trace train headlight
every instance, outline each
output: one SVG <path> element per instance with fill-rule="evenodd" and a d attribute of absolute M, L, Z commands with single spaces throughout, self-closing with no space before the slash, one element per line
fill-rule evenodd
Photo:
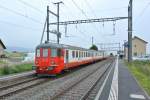
<path fill-rule="evenodd" d="M 35 64 L 38 64 L 38 60 L 37 61 L 36 59 Z"/>
<path fill-rule="evenodd" d="M 36 66 L 32 66 L 32 70 L 36 70 Z"/>
<path fill-rule="evenodd" d="M 50 62 L 52 63 L 50 64 L 55 65 L 55 62 L 53 61 Z"/>

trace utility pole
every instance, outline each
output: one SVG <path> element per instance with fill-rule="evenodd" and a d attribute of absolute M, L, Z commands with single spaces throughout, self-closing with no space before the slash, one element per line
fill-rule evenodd
<path fill-rule="evenodd" d="M 47 6 L 47 19 L 46 17 L 47 23 L 47 42 L 49 42 L 49 6 Z"/>
<path fill-rule="evenodd" d="M 59 2 L 55 3 L 53 3 L 57 5 L 57 42 L 59 45 L 59 39 L 61 35 L 60 36 L 59 27 L 59 5 L 64 2 L 61 1 Z"/>
<path fill-rule="evenodd" d="M 93 44 L 94 40 L 94 37 L 92 35 L 92 47 L 94 43 Z"/>
<path fill-rule="evenodd" d="M 128 62 L 131 62 L 132 60 L 132 4 L 133 0 L 131 0 L 129 1 L 128 12 Z"/>
<path fill-rule="evenodd" d="M 121 50 L 120 41 L 119 44 L 119 53 Z"/>

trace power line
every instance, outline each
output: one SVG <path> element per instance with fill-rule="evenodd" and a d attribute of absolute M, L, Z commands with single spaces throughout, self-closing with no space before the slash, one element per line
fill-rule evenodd
<path fill-rule="evenodd" d="M 38 12 L 43 13 L 43 11 L 42 11 L 38 8 L 37 8 L 26 2 L 22 0 L 18 0 L 19 2 L 35 10 Z"/>
<path fill-rule="evenodd" d="M 15 14 L 23 17 L 31 20 L 34 22 L 41 24 L 44 24 L 35 19 L 31 17 L 25 15 L 21 13 L 11 9 L 3 6 L 1 4 L 0 7 L 1 8 Z"/>
<path fill-rule="evenodd" d="M 144 8 L 141 12 L 137 18 L 135 18 L 136 20 L 137 21 L 139 17 L 141 17 L 145 12 L 147 8 L 148 10 L 149 5 L 150 7 L 150 1 Z"/>
<path fill-rule="evenodd" d="M 77 28 L 77 27 L 76 25 L 76 29 L 83 37 L 87 36 L 86 37 L 88 36 L 83 32 Z M 68 10 L 69 8 L 65 3 L 64 5 Z M 69 9 L 69 13 L 73 16 L 74 16 L 70 10 Z M 65 31 L 66 31 L 66 30 L 65 29 Z M 70 37 L 70 36 L 69 35 L 69 37 Z M 82 39 L 83 39 L 83 38 L 82 37 Z"/>
<path fill-rule="evenodd" d="M 74 0 L 72 0 L 73 4 L 77 7 L 86 18 L 88 18 L 86 14 L 83 10 L 84 9 L 82 9 L 78 6 Z"/>
<path fill-rule="evenodd" d="M 88 2 L 87 0 L 84 0 L 86 4 L 89 8 L 93 14 L 95 18 L 96 17 L 97 17 L 94 11 L 91 6 Z"/>
<path fill-rule="evenodd" d="M 79 9 L 81 13 L 88 19 L 89 19 L 87 15 L 86 14 L 83 9 L 80 8 L 74 0 L 72 0 L 73 4 L 78 8 L 78 11 Z M 98 33 L 99 33 L 98 29 L 94 23 L 94 27 L 92 24 L 92 27 L 96 29 Z"/>
<path fill-rule="evenodd" d="M 92 14 L 93 12 L 94 17 L 97 18 L 96 13 L 95 15 L 94 11 L 91 6 L 88 2 L 87 0 L 84 0 L 86 4 L 89 8 L 91 11 Z M 95 29 L 96 29 L 98 33 L 100 33 L 98 28 L 97 27 L 95 23 L 94 22 Z"/>
<path fill-rule="evenodd" d="M 35 28 L 33 28 L 26 26 L 13 23 L 5 21 L 0 20 L 1 23 L 4 23 L 12 26 L 13 27 L 19 27 L 32 30 L 37 31 L 39 31 L 39 29 Z"/>

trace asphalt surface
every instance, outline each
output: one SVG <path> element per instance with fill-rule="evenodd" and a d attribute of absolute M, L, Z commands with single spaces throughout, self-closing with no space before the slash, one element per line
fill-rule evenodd
<path fill-rule="evenodd" d="M 127 68 L 124 63 L 123 60 L 119 60 L 118 71 L 119 69 L 118 80 L 118 100 L 148 100 L 148 99 L 145 94 L 144 92 L 140 87 L 136 81 L 133 77 L 132 75 Z M 137 95 L 141 95 L 145 97 L 145 99 L 137 98 L 132 98 L 131 94 L 132 96 L 132 94 Z"/>
<path fill-rule="evenodd" d="M 116 97 L 118 98 L 116 99 L 108 98 L 110 95 L 111 88 L 112 82 L 114 75 L 114 73 L 116 73 L 114 69 L 115 69 L 115 66 L 112 70 L 107 80 L 103 90 L 100 96 L 99 100 L 149 100 L 147 96 L 143 90 L 138 84 L 135 79 L 129 71 L 126 65 L 125 65 L 123 60 L 118 60 L 118 84 L 117 88 L 118 86 L 117 90 L 118 88 L 118 93 L 112 93 L 114 94 L 113 95 L 115 94 L 115 96 Z M 114 92 L 116 91 L 112 91 Z M 118 94 L 117 96 L 116 94 Z"/>

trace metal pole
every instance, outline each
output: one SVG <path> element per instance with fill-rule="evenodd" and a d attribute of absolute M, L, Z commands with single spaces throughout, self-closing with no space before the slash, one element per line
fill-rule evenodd
<path fill-rule="evenodd" d="M 92 35 L 92 46 L 93 44 L 93 40 L 94 42 L 93 38 L 94 39 Z"/>
<path fill-rule="evenodd" d="M 128 11 L 128 62 L 131 62 L 132 60 L 132 1 L 134 0 L 130 0 L 129 2 Z"/>
<path fill-rule="evenodd" d="M 119 42 L 119 53 L 121 51 L 121 47 Z"/>
<path fill-rule="evenodd" d="M 47 16 L 46 18 L 43 30 L 41 40 L 40 44 L 42 44 L 43 39 L 45 31 L 47 20 Z"/>
<path fill-rule="evenodd" d="M 49 6 L 47 6 L 47 42 L 49 42 Z"/>
<path fill-rule="evenodd" d="M 59 21 L 59 5 L 64 2 L 61 1 L 59 2 L 55 3 L 53 3 L 57 5 L 57 42 L 59 45 L 59 40 L 60 36 L 59 27 L 60 22 Z"/>
<path fill-rule="evenodd" d="M 59 45 L 59 35 L 60 37 L 59 30 L 59 3 L 57 3 L 57 42 Z"/>

